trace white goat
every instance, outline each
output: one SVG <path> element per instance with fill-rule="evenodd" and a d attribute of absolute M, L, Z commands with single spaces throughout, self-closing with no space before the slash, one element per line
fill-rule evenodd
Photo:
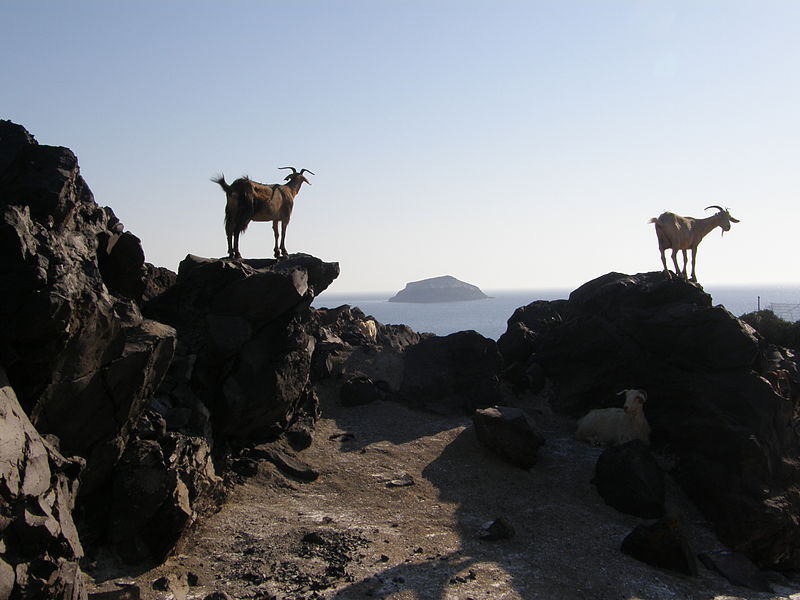
<path fill-rule="evenodd" d="M 593 409 L 579 420 L 577 430 L 575 435 L 576 439 L 587 441 L 595 445 L 615 445 L 638 439 L 649 444 L 650 428 L 643 411 L 643 405 L 646 400 L 646 394 L 643 390 L 633 389 L 621 390 L 617 395 L 625 395 L 626 399 L 623 408 L 617 408 Z"/>
<path fill-rule="evenodd" d="M 705 209 L 715 208 L 719 211 L 712 216 L 701 219 L 689 217 L 683 217 L 670 212 L 665 212 L 658 217 L 650 219 L 649 223 L 654 223 L 664 270 L 668 277 L 672 277 L 666 262 L 665 249 L 672 249 L 672 260 L 677 274 L 687 278 L 687 250 L 691 249 L 692 253 L 691 262 L 691 280 L 696 282 L 695 265 L 697 248 L 702 239 L 717 226 L 721 227 L 723 233 L 730 230 L 731 224 L 740 222 L 731 216 L 728 210 L 713 204 Z M 678 250 L 682 250 L 683 260 L 683 270 L 679 269 L 676 255 Z"/>
<path fill-rule="evenodd" d="M 376 341 L 378 332 L 375 320 L 370 319 L 366 319 L 368 320 L 358 321 L 356 325 L 358 330 L 369 340 L 373 342 Z"/>
<path fill-rule="evenodd" d="M 225 227 L 228 245 L 228 254 L 230 258 L 241 258 L 238 246 L 239 235 L 245 231 L 250 221 L 272 221 L 275 241 L 274 252 L 275 259 L 288 256 L 285 246 L 286 229 L 291 216 L 295 197 L 304 183 L 311 184 L 302 174 L 306 173 L 315 174 L 304 167 L 299 173 L 294 167 L 280 167 L 280 169 L 291 169 L 292 173 L 285 177 L 286 184 L 267 185 L 255 182 L 245 176 L 234 181 L 229 185 L 225 180 L 224 175 L 211 179 L 222 187 L 226 194 Z M 279 222 L 281 227 L 279 244 Z"/>

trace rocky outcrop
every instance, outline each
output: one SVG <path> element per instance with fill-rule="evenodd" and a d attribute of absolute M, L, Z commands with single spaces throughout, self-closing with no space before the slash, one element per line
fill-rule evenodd
<path fill-rule="evenodd" d="M 78 488 L 79 475 L 85 463 L 79 458 L 64 458 L 52 444 L 38 434 L 19 404 L 4 371 L 0 368 L 0 598 L 39 598 L 71 600 L 86 599 L 86 593 L 78 562 L 84 553 L 72 515 Z"/>
<path fill-rule="evenodd" d="M 419 281 L 407 283 L 405 288 L 389 299 L 390 302 L 429 303 L 466 301 L 484 299 L 488 298 L 478 287 L 459 280 L 451 276 L 440 276 Z"/>
<path fill-rule="evenodd" d="M 499 385 L 503 362 L 495 342 L 473 331 L 464 331 L 441 337 L 429 337 L 406 349 L 403 358 L 403 379 L 397 398 L 409 406 L 443 414 L 470 414 L 477 409 L 502 404 L 503 397 Z"/>
<path fill-rule="evenodd" d="M 510 463 L 523 469 L 530 469 L 538 460 L 538 450 L 545 442 L 543 437 L 538 433 L 532 420 L 523 410 L 514 407 L 497 406 L 489 408 L 476 410 L 473 416 L 473 423 L 478 440 L 486 447 L 499 456 Z"/>
<path fill-rule="evenodd" d="M 527 324 L 524 317 L 509 323 L 509 341 L 518 322 L 530 330 L 523 343 L 509 344 L 518 363 L 539 366 L 557 384 L 556 409 L 575 416 L 615 403 L 615 393 L 624 388 L 644 388 L 649 396 L 644 412 L 652 428 L 653 448 L 668 448 L 678 459 L 672 474 L 715 527 L 720 538 L 734 549 L 746 554 L 762 567 L 800 569 L 800 527 L 795 519 L 800 507 L 797 425 L 797 397 L 784 395 L 763 376 L 765 348 L 752 329 L 719 306 L 712 306 L 712 300 L 701 287 L 677 278 L 668 280 L 660 272 L 629 276 L 612 272 L 573 291 L 567 304 L 535 307 L 535 315 L 553 315 Z M 537 322 L 545 323 L 536 331 Z M 524 348 L 532 349 L 526 357 Z"/>
<path fill-rule="evenodd" d="M 167 369 L 176 341 L 172 328 L 142 318 L 134 299 L 142 286 L 131 282 L 144 271 L 143 254 L 136 238 L 124 232 L 111 209 L 99 207 L 80 174 L 76 156 L 66 148 L 39 145 L 20 127 L 4 120 L 0 125 L 0 143 L 4 169 L 0 175 L 0 244 L 3 253 L 0 270 L 5 289 L 0 305 L 0 357 L 21 404 L 39 432 L 58 436 L 64 454 L 83 456 L 87 461 L 81 492 L 87 495 L 106 483 L 143 408 Z"/>
<path fill-rule="evenodd" d="M 177 429 L 193 435 L 213 435 L 215 444 L 230 441 L 237 444 L 274 439 L 283 433 L 314 404 L 310 381 L 311 360 L 316 340 L 305 331 L 311 316 L 309 306 L 315 295 L 325 289 L 339 275 L 338 264 L 325 262 L 307 255 L 293 255 L 283 260 L 215 260 L 189 256 L 181 263 L 175 285 L 146 304 L 146 314 L 176 327 L 180 341 L 173 366 L 158 396 L 158 408 Z"/>
<path fill-rule="evenodd" d="M 70 501 L 53 492 L 36 506 L 3 515 L 11 519 L 3 538 L 35 521 L 25 536 L 26 543 L 38 544 L 43 532 L 56 536 L 55 524 L 69 517 L 70 542 L 53 542 L 64 548 L 80 546 L 70 512 L 74 502 L 82 541 L 95 552 L 99 544 L 108 542 L 138 559 L 162 556 L 165 548 L 172 548 L 184 527 L 222 485 L 214 473 L 207 441 L 166 432 L 166 423 L 145 434 L 141 425 L 146 407 L 161 383 L 173 357 L 177 334 L 170 326 L 142 317 L 139 302 L 161 293 L 171 285 L 174 274 L 146 263 L 139 239 L 124 228 L 111 209 L 98 206 L 80 173 L 76 156 L 66 148 L 41 146 L 21 127 L 4 120 L 0 124 L 0 272 L 5 290 L 0 302 L 0 363 L 5 367 L 22 409 L 37 431 L 58 445 L 65 456 L 77 455 L 84 461 L 79 497 L 75 500 L 77 472 L 70 477 Z M 56 580 L 81 573 L 69 566 L 79 553 L 65 550 L 48 562 L 31 562 L 26 577 L 37 579 L 49 591 L 65 588 Z M 161 493 L 151 477 L 142 475 L 148 467 L 166 482 Z M 77 469 L 48 450 L 51 463 L 65 466 L 69 473 Z M 150 511 L 129 505 L 134 499 L 143 501 L 152 496 Z M 7 435 L 31 437 L 15 425 Z M 24 579 L 19 566 L 16 578 L 21 590 Z M 155 461 L 155 446 L 160 448 L 162 463 Z M 150 443 L 154 452 L 140 451 Z M 57 468 L 50 468 L 55 482 Z"/>

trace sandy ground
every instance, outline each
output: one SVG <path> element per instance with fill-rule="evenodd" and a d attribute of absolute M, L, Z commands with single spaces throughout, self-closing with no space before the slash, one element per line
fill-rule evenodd
<path fill-rule="evenodd" d="M 115 589 L 128 582 L 140 586 L 141 597 L 162 600 L 204 598 L 212 592 L 226 592 L 231 598 L 300 599 L 482 600 L 543 599 L 651 600 L 736 598 L 749 599 L 800 597 L 800 587 L 778 574 L 769 574 L 776 593 L 765 594 L 734 586 L 699 564 L 699 576 L 689 577 L 650 567 L 621 553 L 622 538 L 644 520 L 620 513 L 604 504 L 590 482 L 600 450 L 573 440 L 574 423 L 551 413 L 540 399 L 531 398 L 528 408 L 546 439 L 538 464 L 528 471 L 508 465 L 485 450 L 477 441 L 469 418 L 432 415 L 384 401 L 361 407 L 339 407 L 334 383 L 319 389 L 323 412 L 311 447 L 297 455 L 321 473 L 316 481 L 305 483 L 285 477 L 270 462 L 259 463 L 259 474 L 236 486 L 226 506 L 217 514 L 198 524 L 178 553 L 158 568 L 95 583 L 96 589 Z M 723 549 L 705 522 L 672 484 L 668 502 L 671 511 L 680 514 L 690 531 L 695 552 Z M 482 527 L 500 516 L 511 524 L 516 534 L 510 539 L 489 541 L 480 538 Z"/>

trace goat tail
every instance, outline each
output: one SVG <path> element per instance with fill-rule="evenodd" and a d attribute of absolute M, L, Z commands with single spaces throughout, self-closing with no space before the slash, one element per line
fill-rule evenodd
<path fill-rule="evenodd" d="M 212 182 L 219 184 L 226 193 L 230 193 L 231 187 L 226 182 L 223 174 L 221 174 L 216 177 L 211 179 Z"/>

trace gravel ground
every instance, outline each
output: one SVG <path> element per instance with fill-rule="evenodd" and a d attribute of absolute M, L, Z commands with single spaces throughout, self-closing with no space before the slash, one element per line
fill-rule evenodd
<path fill-rule="evenodd" d="M 699 576 L 692 577 L 650 567 L 620 552 L 623 537 L 644 520 L 620 513 L 604 504 L 590 482 L 600 450 L 573 440 L 574 422 L 550 413 L 542 399 L 530 398 L 528 409 L 547 441 L 535 466 L 527 472 L 507 464 L 487 452 L 477 441 L 469 419 L 417 412 L 387 401 L 356 407 L 339 407 L 334 382 L 319 389 L 323 412 L 311 447 L 296 455 L 321 474 L 309 484 L 284 476 L 268 461 L 260 461 L 258 474 L 236 485 L 227 504 L 217 514 L 198 524 L 174 557 L 155 569 L 124 573 L 99 569 L 92 587 L 96 591 L 138 586 L 142 599 L 201 599 L 216 591 L 241 600 L 252 598 L 274 599 L 509 600 L 515 599 L 686 600 L 800 598 L 800 586 L 778 573 L 768 574 L 776 593 L 765 594 L 738 587 L 699 564 Z M 668 509 L 684 519 L 696 552 L 723 549 L 702 517 L 673 484 L 669 487 Z M 483 540 L 485 525 L 502 517 L 515 530 L 511 539 Z"/>

